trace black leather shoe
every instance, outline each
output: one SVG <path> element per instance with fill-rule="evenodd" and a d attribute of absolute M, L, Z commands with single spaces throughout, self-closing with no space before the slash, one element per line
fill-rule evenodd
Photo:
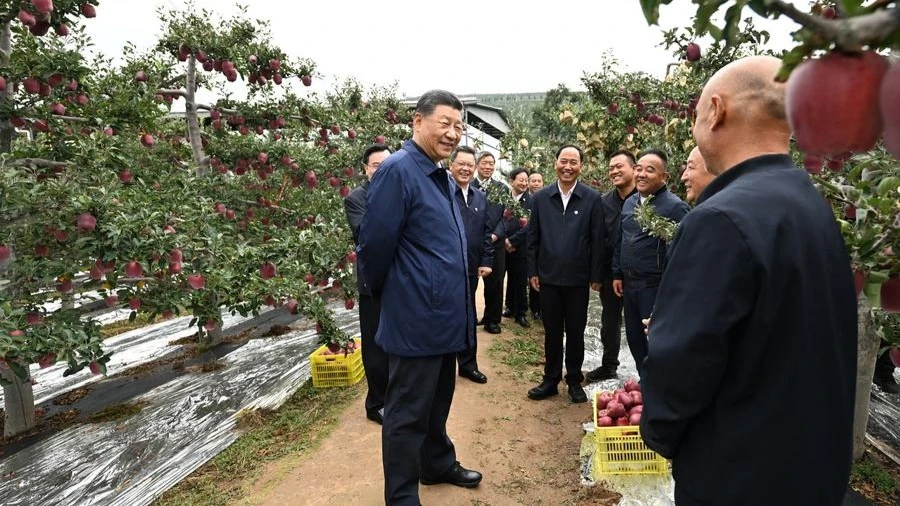
<path fill-rule="evenodd" d="M 482 479 L 481 473 L 463 468 L 457 461 L 451 468 L 441 476 L 435 478 L 421 477 L 420 482 L 424 485 L 431 485 L 445 483 L 466 488 L 473 488 L 477 486 Z"/>
<path fill-rule="evenodd" d="M 521 326 L 525 328 L 531 327 L 530 326 L 530 324 L 525 316 L 519 316 L 515 318 L 515 322 L 519 324 Z"/>
<path fill-rule="evenodd" d="M 512 318 L 513 314 L 509 309 L 507 309 L 502 312 L 502 317 L 508 318 Z"/>
<path fill-rule="evenodd" d="M 482 373 L 476 369 L 472 371 L 460 371 L 458 376 L 466 378 L 476 383 L 483 384 L 487 382 L 487 377 Z"/>
<path fill-rule="evenodd" d="M 485 325 L 485 328 L 486 332 L 493 334 L 500 334 L 501 332 L 501 328 L 498 324 L 494 323 L 490 323 Z"/>
<path fill-rule="evenodd" d="M 533 400 L 542 400 L 559 394 L 557 384 L 549 381 L 543 381 L 542 383 L 528 391 L 528 397 Z"/>
<path fill-rule="evenodd" d="M 581 385 L 577 384 L 572 384 L 568 386 L 568 396 L 572 403 L 583 403 L 587 402 L 587 398 L 586 394 Z"/>
<path fill-rule="evenodd" d="M 609 379 L 614 379 L 618 377 L 616 372 L 605 367 L 601 366 L 585 374 L 585 378 L 586 378 L 588 382 L 596 382 Z"/>
<path fill-rule="evenodd" d="M 383 424 L 383 416 L 384 408 L 382 407 L 377 410 L 367 411 L 367 418 L 381 425 Z"/>

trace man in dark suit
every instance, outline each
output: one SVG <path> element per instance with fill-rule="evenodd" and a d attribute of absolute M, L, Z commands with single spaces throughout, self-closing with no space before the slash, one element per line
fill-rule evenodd
<path fill-rule="evenodd" d="M 454 193 L 465 227 L 468 247 L 467 252 L 468 270 L 470 290 L 470 301 L 473 314 L 475 314 L 475 293 L 479 279 L 491 274 L 494 247 L 491 240 L 492 231 L 487 221 L 487 200 L 482 192 L 472 187 L 470 183 L 475 170 L 475 150 L 467 146 L 460 146 L 454 150 L 450 157 L 450 172 L 455 184 Z M 487 383 L 487 377 L 477 368 L 477 332 L 475 345 L 458 354 L 459 375 L 477 383 Z"/>
<path fill-rule="evenodd" d="M 368 388 L 365 404 L 366 413 L 368 418 L 380 424 L 383 422 L 384 401 L 388 378 L 388 357 L 375 341 L 375 335 L 378 329 L 380 306 L 379 300 L 373 296 L 361 276 L 357 275 L 357 284 L 359 295 L 359 311 L 363 366 L 365 371 Z M 359 228 L 365 213 L 368 190 L 371 179 L 381 164 L 392 153 L 385 144 L 373 144 L 364 151 L 363 162 L 366 180 L 362 185 L 354 189 L 344 200 L 345 211 L 355 244 L 359 245 Z"/>
<path fill-rule="evenodd" d="M 623 206 L 620 224 L 620 239 L 616 245 L 612 266 L 613 276 L 613 288 L 616 295 L 623 298 L 626 338 L 640 376 L 647 351 L 647 341 L 642 320 L 649 318 L 652 312 L 659 284 L 662 278 L 666 260 L 666 242 L 645 232 L 637 222 L 635 216 L 636 208 L 652 197 L 649 203 L 657 215 L 679 223 L 690 208 L 680 199 L 668 190 L 666 186 L 668 163 L 667 155 L 660 150 L 648 150 L 640 155 L 635 166 L 635 184 L 638 192 L 627 199 Z"/>
<path fill-rule="evenodd" d="M 503 282 L 506 271 L 505 232 L 504 224 L 502 219 L 505 209 L 501 203 L 488 201 L 487 225 L 493 230 L 491 238 L 494 246 L 492 273 L 484 279 L 484 312 L 479 324 L 483 324 L 488 333 L 497 334 L 501 333 L 501 313 L 503 305 Z M 472 180 L 472 185 L 486 193 L 493 187 L 499 186 L 504 192 L 510 189 L 502 182 L 492 178 L 495 168 L 495 159 L 491 153 L 484 151 L 479 153 L 476 158 L 477 170 L 477 176 Z"/>
<path fill-rule="evenodd" d="M 528 308 L 527 295 L 528 278 L 527 273 L 527 217 L 524 221 L 517 217 L 511 215 L 504 218 L 506 237 L 504 244 L 507 257 L 506 261 L 507 273 L 507 289 L 506 298 L 511 317 L 522 327 L 530 327 L 526 316 Z M 516 168 L 509 175 L 512 196 L 526 212 L 531 206 L 531 197 L 528 191 L 528 178 L 527 171 L 522 168 Z"/>
<path fill-rule="evenodd" d="M 381 298 L 382 310 L 376 341 L 388 354 L 389 374 L 382 433 L 382 446 L 386 505 L 419 506 L 418 484 L 448 483 L 464 487 L 476 487 L 481 481 L 481 473 L 463 468 L 456 459 L 455 449 L 445 429 L 455 387 L 457 353 L 475 345 L 474 320 L 470 298 L 465 231 L 459 208 L 450 190 L 453 183 L 439 162 L 449 157 L 463 135 L 462 104 L 454 94 L 441 90 L 431 90 L 419 98 L 413 120 L 413 138 L 383 162 L 373 178 L 369 189 L 366 212 L 361 225 L 358 251 L 359 271 L 375 296 Z"/>
<path fill-rule="evenodd" d="M 533 319 L 537 321 L 542 319 L 540 299 L 540 293 L 535 290 L 529 283 L 528 290 L 529 309 L 531 310 Z M 539 172 L 533 170 L 529 175 L 529 194 L 532 195 L 544 187 L 543 175 Z"/>
<path fill-rule="evenodd" d="M 642 376 L 643 408 L 640 433 L 649 447 L 672 460 L 677 505 L 713 504 L 787 506 L 800 505 L 839 506 L 846 492 L 852 460 L 852 433 L 857 362 L 857 306 L 848 253 L 831 209 L 803 170 L 798 170 L 790 157 L 790 129 L 785 116 L 785 85 L 774 80 L 782 62 L 775 57 L 759 56 L 740 59 L 722 68 L 708 82 L 700 96 L 693 133 L 713 179 L 678 228 L 649 329 L 649 349 Z"/>
<path fill-rule="evenodd" d="M 604 280 L 600 295 L 602 307 L 600 336 L 603 349 L 601 366 L 589 372 L 585 376 L 587 381 L 594 382 L 617 377 L 618 359 L 621 343 L 622 316 L 623 306 L 622 299 L 614 292 L 612 284 L 612 263 L 615 247 L 620 237 L 621 212 L 625 201 L 637 192 L 634 180 L 635 157 L 629 150 L 618 150 L 609 157 L 608 174 L 614 188 L 602 196 L 601 200 L 604 210 L 604 228 L 606 235 L 604 263 Z"/>
<path fill-rule="evenodd" d="M 563 377 L 563 335 L 565 332 L 565 380 L 568 386 L 568 396 L 574 404 L 588 401 L 581 384 L 583 379 L 584 338 L 590 289 L 597 291 L 601 288 L 605 236 L 603 210 L 599 194 L 587 185 L 578 183 L 583 157 L 582 149 L 568 144 L 557 152 L 556 161 L 557 182 L 534 194 L 528 228 L 528 273 L 531 286 L 540 292 L 545 333 L 545 364 L 543 380 L 539 385 L 529 390 L 528 397 L 535 400 L 544 399 L 558 394 L 558 384 Z"/>

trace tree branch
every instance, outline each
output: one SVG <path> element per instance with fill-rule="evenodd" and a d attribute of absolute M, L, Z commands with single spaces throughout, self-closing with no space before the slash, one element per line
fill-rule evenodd
<path fill-rule="evenodd" d="M 837 48 L 847 51 L 859 51 L 865 46 L 882 41 L 892 35 L 894 31 L 900 28 L 900 8 L 883 9 L 868 14 L 846 19 L 828 20 L 800 11 L 793 5 L 782 0 L 765 0 L 766 6 L 774 11 L 782 14 L 830 41 L 834 42 Z"/>
<path fill-rule="evenodd" d="M 155 93 L 162 95 L 169 95 L 174 96 L 185 97 L 188 95 L 185 91 L 178 89 L 160 89 Z"/>
<path fill-rule="evenodd" d="M 186 78 L 186 74 L 181 74 L 163 82 L 158 86 L 161 88 L 167 88 L 173 85 L 178 83 L 182 80 Z"/>
<path fill-rule="evenodd" d="M 11 161 L 7 163 L 12 166 L 34 166 L 54 168 L 61 167 L 65 167 L 69 166 L 69 162 L 60 162 L 46 159 L 36 158 L 24 158 Z"/>
<path fill-rule="evenodd" d="M 55 119 L 72 122 L 86 122 L 90 121 L 87 118 L 71 116 L 61 115 L 51 115 Z"/>

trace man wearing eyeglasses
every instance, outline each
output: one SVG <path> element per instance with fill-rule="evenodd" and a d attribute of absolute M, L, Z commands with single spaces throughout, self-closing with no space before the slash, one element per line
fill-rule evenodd
<path fill-rule="evenodd" d="M 465 226 L 467 242 L 468 273 L 470 281 L 471 309 L 475 314 L 475 295 L 478 279 L 490 275 L 492 271 L 494 247 L 491 238 L 492 231 L 487 220 L 487 201 L 485 195 L 470 184 L 476 167 L 475 160 L 476 152 L 472 147 L 460 146 L 453 151 L 450 157 L 450 173 L 456 185 L 454 193 Z M 477 368 L 477 332 L 475 345 L 458 354 L 459 375 L 477 383 L 487 383 L 487 377 Z M 473 319 L 473 330 L 476 325 Z"/>
<path fill-rule="evenodd" d="M 383 423 L 384 401 L 388 378 L 388 357 L 374 339 L 379 324 L 380 302 L 372 294 L 362 277 L 357 275 L 357 284 L 359 295 L 359 306 L 360 329 L 362 344 L 362 357 L 368 388 L 365 404 L 367 418 L 381 424 Z M 354 189 L 344 200 L 344 206 L 355 244 L 358 246 L 359 228 L 366 210 L 366 202 L 370 181 L 381 164 L 392 152 L 385 144 L 373 144 L 364 151 L 362 160 L 366 179 L 361 186 Z"/>

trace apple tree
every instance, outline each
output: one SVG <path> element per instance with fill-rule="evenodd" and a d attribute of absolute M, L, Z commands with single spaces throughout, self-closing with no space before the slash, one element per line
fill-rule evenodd
<path fill-rule="evenodd" d="M 846 241 L 859 292 L 859 345 L 854 437 L 854 458 L 863 456 L 873 366 L 883 337 L 896 347 L 900 336 L 884 331 L 897 325 L 878 325 L 886 319 L 878 312 L 895 313 L 900 311 L 900 264 L 895 257 L 900 241 L 900 62 L 896 61 L 900 47 L 900 7 L 895 2 L 851 0 L 811 3 L 808 13 L 783 0 L 739 0 L 725 10 L 721 25 L 712 20 L 724 3 L 713 0 L 699 0 L 691 31 L 698 37 L 707 34 L 726 47 L 733 47 L 741 38 L 740 21 L 746 7 L 764 18 L 788 17 L 799 25 L 793 36 L 796 46 L 780 55 L 783 63 L 778 79 L 787 82 L 787 114 L 792 128 L 795 154 L 834 208 Z M 647 22 L 656 24 L 660 5 L 672 0 L 640 0 Z"/>

